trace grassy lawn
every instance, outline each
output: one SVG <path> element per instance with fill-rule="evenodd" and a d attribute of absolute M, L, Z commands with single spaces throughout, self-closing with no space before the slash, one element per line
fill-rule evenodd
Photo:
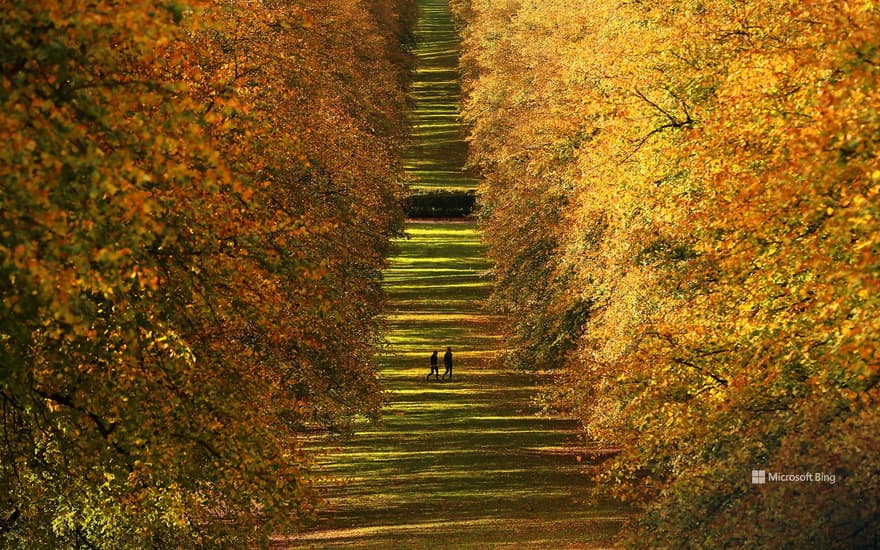
<path fill-rule="evenodd" d="M 575 444 L 575 426 L 568 420 L 538 416 L 532 400 L 540 381 L 531 375 L 508 372 L 495 359 L 500 342 L 495 331 L 496 320 L 481 309 L 489 286 L 482 274 L 488 268 L 475 227 L 469 222 L 410 222 L 408 239 L 399 242 L 399 252 L 385 275 L 391 302 L 389 318 L 389 347 L 382 361 L 381 378 L 390 398 L 381 426 L 368 426 L 340 444 L 340 451 L 324 458 L 330 498 L 317 526 L 283 546 L 299 548 L 549 548 L 606 548 L 620 524 L 622 513 L 619 508 L 594 501 L 590 494 L 591 482 L 586 474 L 592 458 Z M 426 382 L 429 355 L 432 349 L 444 350 L 447 344 L 453 347 L 455 362 L 453 382 Z"/>
<path fill-rule="evenodd" d="M 415 33 L 418 46 L 415 52 L 419 60 L 419 65 L 413 76 L 411 95 L 414 105 L 410 118 L 412 126 L 412 142 L 406 157 L 407 175 L 413 180 L 412 189 L 418 191 L 443 189 L 447 190 L 464 191 L 476 188 L 476 180 L 462 171 L 467 155 L 467 147 L 462 137 L 459 118 L 460 84 L 458 69 L 459 39 L 451 20 L 446 0 L 418 0 L 421 15 Z"/>
<path fill-rule="evenodd" d="M 380 360 L 380 377 L 388 398 L 381 425 L 368 425 L 338 443 L 340 449 L 323 457 L 327 503 L 316 524 L 295 539 L 277 540 L 280 548 L 352 549 L 583 548 L 608 547 L 624 516 L 620 508 L 593 500 L 588 472 L 596 460 L 576 442 L 576 426 L 569 420 L 539 416 L 533 400 L 541 380 L 532 374 L 509 372 L 497 358 L 502 345 L 497 319 L 486 313 L 483 306 L 489 292 L 488 263 L 475 225 L 464 221 L 410 221 L 407 233 L 384 275 L 389 300 L 387 350 Z M 418 30 L 420 67 L 414 77 L 413 143 L 408 153 L 407 169 L 416 189 L 471 190 L 477 183 L 462 170 L 467 150 L 459 129 L 458 41 L 445 0 L 419 0 L 421 15 Z M 453 348 L 455 360 L 453 381 L 425 381 L 432 349 L 442 355 L 447 345 Z"/>

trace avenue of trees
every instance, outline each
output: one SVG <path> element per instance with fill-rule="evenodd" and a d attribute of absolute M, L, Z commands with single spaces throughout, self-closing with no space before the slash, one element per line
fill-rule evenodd
<path fill-rule="evenodd" d="M 314 507 L 309 454 L 303 451 L 302 434 L 314 429 L 338 429 L 359 415 L 374 416 L 382 403 L 372 360 L 378 342 L 379 280 L 391 238 L 402 228 L 401 154 L 408 58 L 402 50 L 415 9 L 405 0 L 305 0 L 294 2 L 231 0 L 153 0 L 109 1 L 3 0 L 0 4 L 0 443 L 0 544 L 4 547 L 229 547 L 252 543 L 272 532 L 290 532 Z"/>
<path fill-rule="evenodd" d="M 880 4 L 871 1 L 779 0 L 663 0 L 650 2 L 607 0 L 452 0 L 464 37 L 463 64 L 472 162 L 485 178 L 480 191 L 484 230 L 495 266 L 494 305 L 510 319 L 507 331 L 514 358 L 525 368 L 555 368 L 556 386 L 547 405 L 568 410 L 582 421 L 586 436 L 619 449 L 597 476 L 598 488 L 640 507 L 628 541 L 645 547 L 876 547 L 880 517 L 880 210 Z M 797 474 L 816 471 L 835 476 L 835 483 L 751 484 L 751 469 Z"/>

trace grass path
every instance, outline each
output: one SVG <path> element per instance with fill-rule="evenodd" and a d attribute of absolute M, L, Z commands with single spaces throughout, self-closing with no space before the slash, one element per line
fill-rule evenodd
<path fill-rule="evenodd" d="M 409 176 L 414 179 L 412 188 L 416 190 L 435 190 L 439 189 L 464 191 L 476 188 L 476 180 L 462 171 L 467 155 L 467 146 L 462 138 L 459 115 L 459 104 L 461 93 L 458 68 L 459 50 L 459 38 L 453 25 L 446 0 L 418 0 L 420 16 L 415 32 L 417 47 L 414 53 L 419 58 L 418 66 L 413 75 L 411 94 L 414 105 L 411 115 L 413 144 L 409 148 L 405 160 Z"/>
<path fill-rule="evenodd" d="M 506 371 L 497 359 L 500 343 L 496 320 L 483 309 L 490 285 L 483 275 L 489 267 L 476 227 L 470 222 L 411 221 L 384 276 L 390 300 L 388 320 L 388 352 L 381 360 L 381 380 L 389 398 L 382 425 L 365 427 L 340 444 L 340 450 L 326 457 L 324 467 L 330 483 L 328 505 L 315 526 L 292 541 L 279 542 L 280 547 L 345 549 L 590 548 L 605 547 L 620 525 L 620 509 L 591 501 L 589 478 L 583 473 L 591 459 L 574 447 L 575 426 L 568 420 L 538 416 L 531 400 L 539 389 L 534 376 Z M 416 143 L 410 151 L 409 170 L 428 188 L 471 189 L 475 182 L 461 171 L 466 149 L 458 130 L 457 40 L 444 0 L 419 0 L 423 13 L 418 30 L 420 66 L 414 86 Z M 454 347 L 455 365 L 453 382 L 425 382 L 430 352 L 436 348 L 442 355 L 446 345 Z"/>
<path fill-rule="evenodd" d="M 531 401 L 537 389 L 536 380 L 528 375 L 508 372 L 493 361 L 498 345 L 494 319 L 480 308 L 488 290 L 480 272 L 487 267 L 476 230 L 471 223 L 411 222 L 408 239 L 403 242 L 386 275 L 393 313 L 389 316 L 391 349 L 383 361 L 382 380 L 390 398 L 383 424 L 360 431 L 342 445 L 342 452 L 328 457 L 327 474 L 346 483 L 332 490 L 329 505 L 316 529 L 299 537 L 294 547 L 359 549 L 592 548 L 607 546 L 620 521 L 620 510 L 590 501 L 590 482 L 583 469 L 589 457 L 579 462 L 573 446 L 574 427 L 569 421 L 538 416 Z M 425 382 L 430 350 L 452 344 L 456 360 L 453 382 Z"/>

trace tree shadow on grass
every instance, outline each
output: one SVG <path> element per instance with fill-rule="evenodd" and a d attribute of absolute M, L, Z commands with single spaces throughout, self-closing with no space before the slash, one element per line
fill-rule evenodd
<path fill-rule="evenodd" d="M 484 275 L 490 267 L 473 223 L 410 222 L 408 239 L 400 240 L 384 279 L 389 298 L 387 352 L 381 357 L 380 379 L 389 399 L 380 424 L 364 426 L 340 440 L 313 442 L 317 449 L 339 444 L 340 450 L 323 457 L 321 487 L 328 499 L 316 523 L 298 537 L 277 537 L 276 545 L 286 548 L 414 549 L 423 548 L 596 548 L 609 545 L 626 512 L 622 507 L 593 499 L 590 472 L 602 458 L 585 452 L 577 439 L 577 426 L 570 420 L 537 416 L 533 398 L 544 381 L 534 375 L 506 371 L 493 359 L 501 347 L 497 318 L 482 310 L 490 288 Z M 414 84 L 416 142 L 407 155 L 407 171 L 425 187 L 474 189 L 475 181 L 462 170 L 467 150 L 458 130 L 457 39 L 445 0 L 418 0 L 422 9 L 417 54 L 422 62 Z M 452 345 L 456 362 L 452 381 L 426 381 L 429 353 Z"/>

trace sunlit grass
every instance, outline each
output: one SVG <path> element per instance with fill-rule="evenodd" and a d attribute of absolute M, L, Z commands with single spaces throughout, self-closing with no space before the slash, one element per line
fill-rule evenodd
<path fill-rule="evenodd" d="M 532 548 L 539 540 L 550 548 L 605 547 L 621 522 L 619 508 L 590 500 L 590 479 L 583 473 L 589 457 L 575 445 L 573 422 L 536 415 L 532 399 L 543 383 L 537 376 L 507 371 L 496 359 L 503 343 L 497 328 L 499 319 L 483 309 L 490 283 L 482 274 L 490 268 L 472 222 L 409 222 L 407 237 L 396 242 L 397 255 L 385 279 L 391 303 L 385 321 L 390 332 L 379 375 L 388 399 L 381 424 L 364 424 L 340 443 L 342 451 L 325 457 L 325 486 L 330 490 L 328 504 L 316 529 L 284 545 L 320 548 Z M 425 381 L 431 349 L 442 351 L 450 344 L 456 355 L 453 381 Z"/>
<path fill-rule="evenodd" d="M 476 179 L 460 170 L 466 161 L 467 149 L 463 136 L 458 106 L 461 94 L 458 72 L 459 40 L 455 30 L 450 21 L 448 11 L 443 3 L 436 0 L 424 0 L 419 2 L 423 15 L 415 31 L 418 44 L 416 51 L 420 64 L 414 72 L 411 87 L 411 96 L 415 103 L 411 116 L 413 141 L 405 157 L 405 166 L 414 191 L 442 190 L 462 192 L 476 189 Z"/>
<path fill-rule="evenodd" d="M 350 549 L 589 548 L 606 547 L 622 521 L 620 508 L 591 500 L 590 483 L 573 421 L 537 415 L 533 399 L 544 381 L 535 375 L 506 370 L 498 359 L 505 343 L 498 329 L 500 319 L 484 310 L 490 288 L 490 265 L 474 223 L 410 221 L 405 238 L 399 240 L 383 280 L 390 302 L 383 321 L 388 336 L 380 361 L 379 377 L 388 399 L 380 424 L 359 424 L 354 433 L 323 444 L 341 447 L 323 458 L 325 477 L 321 482 L 329 497 L 318 523 L 301 536 L 276 542 L 285 547 Z M 444 0 L 418 0 L 423 13 L 417 33 L 421 43 L 416 52 L 422 64 L 414 76 L 414 141 L 406 157 L 408 176 L 418 179 L 415 189 L 472 190 L 477 182 L 463 171 L 467 149 L 458 129 L 457 38 Z M 426 381 L 429 354 L 436 349 L 442 354 L 447 345 L 454 349 L 455 365 L 452 381 Z"/>

